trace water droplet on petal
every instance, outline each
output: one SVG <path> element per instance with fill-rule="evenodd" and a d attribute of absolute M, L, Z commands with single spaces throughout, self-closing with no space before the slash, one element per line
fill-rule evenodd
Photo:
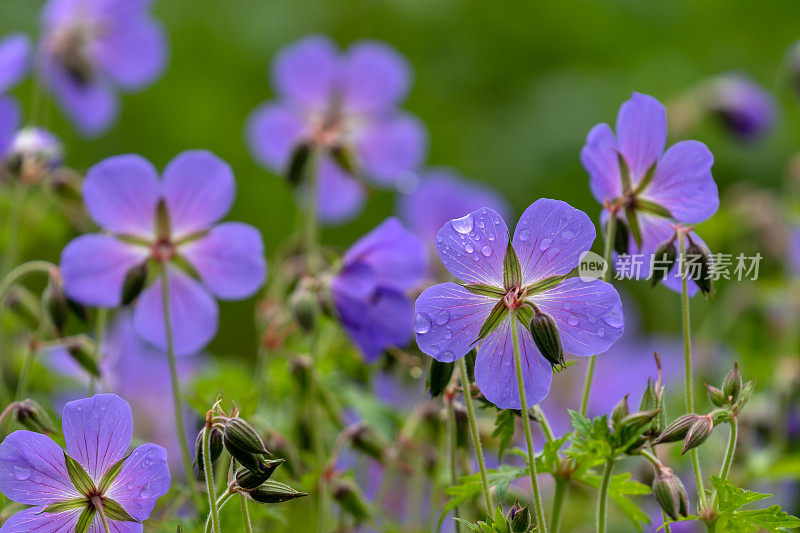
<path fill-rule="evenodd" d="M 491 242 L 492 241 L 495 239 L 495 235 L 490 233 L 489 235 L 488 233 L 488 238 Z"/>
<path fill-rule="evenodd" d="M 465 251 L 470 254 L 474 252 L 474 247 L 470 244 L 469 243 L 465 245 Z"/>
<path fill-rule="evenodd" d="M 567 320 L 569 324 L 573 326 L 577 326 L 579 322 L 578 318 L 574 315 L 570 315 Z"/>
<path fill-rule="evenodd" d="M 431 324 L 430 318 L 426 314 L 422 313 L 417 313 L 414 324 L 414 331 L 418 334 L 424 334 L 428 332 L 430 328 Z"/>
<path fill-rule="evenodd" d="M 596 332 L 598 336 L 603 337 L 605 334 L 605 330 L 602 328 L 598 328 Z"/>
<path fill-rule="evenodd" d="M 448 339 L 452 338 L 453 334 L 453 333 L 450 329 L 446 329 L 444 333 L 444 337 Z"/>
<path fill-rule="evenodd" d="M 616 314 L 613 314 L 603 317 L 604 322 L 608 325 L 613 328 L 619 328 L 623 326 L 624 322 L 622 316 Z"/>
<path fill-rule="evenodd" d="M 441 326 L 445 324 L 449 321 L 450 317 L 448 310 L 444 309 L 443 309 L 437 314 L 436 319 L 436 324 Z"/>
<path fill-rule="evenodd" d="M 526 229 L 527 230 L 522 230 L 520 233 L 520 240 L 524 242 L 527 241 L 530 237 L 530 231 Z"/>
<path fill-rule="evenodd" d="M 564 242 L 568 241 L 574 238 L 574 233 L 571 231 L 567 230 L 562 233 L 561 237 L 561 241 Z"/>
<path fill-rule="evenodd" d="M 461 218 L 452 220 L 451 223 L 452 227 L 459 233 L 466 234 L 473 230 L 473 215 L 469 214 Z"/>
<path fill-rule="evenodd" d="M 31 471 L 27 468 L 22 467 L 14 465 L 12 470 L 14 477 L 18 480 L 23 481 L 29 479 L 31 475 Z"/>
<path fill-rule="evenodd" d="M 141 488 L 140 493 L 140 497 L 145 499 L 149 497 L 151 493 L 150 484 L 146 484 Z"/>
<path fill-rule="evenodd" d="M 445 351 L 440 354 L 441 359 L 446 361 L 449 360 L 453 360 L 455 357 L 453 352 L 449 351 Z"/>
<path fill-rule="evenodd" d="M 544 251 L 548 249 L 552 243 L 552 239 L 550 238 L 544 238 L 541 242 L 539 246 L 540 251 Z"/>
<path fill-rule="evenodd" d="M 481 249 L 481 253 L 486 257 L 490 257 L 492 255 L 492 251 L 491 247 L 487 246 L 485 246 Z"/>

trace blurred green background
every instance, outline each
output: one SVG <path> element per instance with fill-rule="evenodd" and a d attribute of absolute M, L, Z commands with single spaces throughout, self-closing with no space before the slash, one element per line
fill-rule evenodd
<path fill-rule="evenodd" d="M 122 97 L 121 118 L 111 132 L 97 140 L 81 139 L 51 104 L 48 124 L 66 143 L 68 165 L 83 170 L 107 156 L 129 152 L 141 153 L 161 168 L 179 151 L 194 148 L 209 148 L 233 165 L 240 190 L 230 219 L 246 221 L 262 229 L 269 257 L 292 230 L 296 210 L 290 189 L 280 178 L 257 167 L 247 150 L 242 136 L 245 121 L 252 108 L 273 96 L 267 72 L 277 49 L 309 33 L 327 33 L 344 46 L 362 38 L 377 38 L 392 44 L 410 60 L 416 77 L 405 107 L 423 120 L 430 133 L 429 165 L 454 167 L 467 177 L 489 183 L 510 200 L 518 213 L 538 197 L 561 198 L 595 216 L 599 211 L 587 187 L 587 177 L 577 158 L 587 131 L 598 121 L 614 122 L 617 108 L 633 90 L 650 93 L 666 103 L 703 78 L 728 71 L 743 71 L 775 95 L 781 108 L 776 129 L 761 141 L 743 146 L 708 123 L 691 134 L 709 145 L 716 158 L 714 174 L 723 192 L 741 181 L 774 188 L 780 186 L 787 162 L 798 143 L 800 113 L 784 69 L 786 49 L 800 36 L 800 3 L 788 0 L 759 3 L 757 7 L 749 0 L 646 2 L 630 0 L 551 2 L 460 0 L 357 0 L 276 2 L 261 0 L 155 0 L 154 12 L 166 27 L 171 44 L 170 62 L 166 75 L 147 90 Z M 251 359 L 255 344 L 251 301 L 223 304 L 219 334 L 210 351 Z M 55 259 L 70 236 L 57 214 L 28 212 L 33 224 L 24 241 L 26 256 Z M 344 248 L 394 210 L 394 194 L 374 192 L 366 210 L 356 221 L 324 232 L 324 242 Z M 1 0 L 0 5 L 0 34 L 21 30 L 36 35 L 41 0 Z M 656 311 L 664 299 L 664 288 L 654 293 L 641 285 L 633 287 L 649 328 L 678 332 L 677 303 L 666 313 Z M 702 229 L 712 249 L 737 254 L 753 244 L 731 242 L 730 224 L 736 224 L 736 216 L 719 215 Z M 29 112 L 31 88 L 28 82 L 14 92 Z M 701 314 L 707 304 L 697 301 Z"/>

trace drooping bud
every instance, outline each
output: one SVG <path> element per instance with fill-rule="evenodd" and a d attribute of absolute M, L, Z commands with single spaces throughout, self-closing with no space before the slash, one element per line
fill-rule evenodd
<path fill-rule="evenodd" d="M 441 362 L 431 358 L 431 363 L 426 386 L 432 398 L 438 397 L 444 390 L 450 381 L 454 367 L 454 363 L 450 362 Z"/>
<path fill-rule="evenodd" d="M 704 295 L 713 295 L 714 290 L 711 275 L 712 264 L 709 250 L 705 247 L 690 240 L 689 245 L 686 249 L 686 255 L 687 261 L 691 259 L 692 261 L 696 262 L 698 266 L 692 278 L 698 286 Z"/>
<path fill-rule="evenodd" d="M 682 452 L 683 455 L 687 451 L 696 447 L 703 443 L 710 435 L 714 427 L 713 418 L 707 415 L 698 417 L 690 427 L 686 435 Z"/>
<path fill-rule="evenodd" d="M 243 492 L 245 495 L 254 501 L 267 504 L 280 503 L 288 501 L 308 495 L 308 493 L 298 491 L 285 484 L 271 480 L 269 480 L 264 483 L 255 489 Z"/>
<path fill-rule="evenodd" d="M 554 320 L 549 314 L 543 313 L 537 310 L 531 320 L 529 327 L 534 341 L 540 352 L 556 371 L 565 368 L 565 364 L 560 334 Z"/>
<path fill-rule="evenodd" d="M 315 327 L 321 308 L 317 295 L 304 284 L 301 283 L 291 296 L 289 300 L 289 306 L 295 319 L 302 329 L 307 332 L 312 331 Z"/>
<path fill-rule="evenodd" d="M 382 460 L 384 456 L 384 451 L 389 448 L 389 444 L 383 441 L 377 433 L 365 423 L 362 422 L 350 427 L 350 439 L 353 447 L 361 451 L 366 455 L 378 460 Z"/>
<path fill-rule="evenodd" d="M 617 217 L 615 224 L 614 240 L 613 245 L 616 252 L 621 255 L 627 254 L 629 250 L 629 230 L 627 224 L 624 219 Z"/>
<path fill-rule="evenodd" d="M 286 179 L 290 185 L 298 185 L 302 180 L 306 167 L 309 162 L 311 151 L 311 147 L 309 143 L 304 142 L 297 145 L 292 152 L 289 161 L 286 171 Z"/>
<path fill-rule="evenodd" d="M 356 175 L 358 171 L 357 159 L 354 151 L 343 145 L 338 145 L 331 148 L 330 153 L 334 160 L 341 169 L 348 174 L 352 175 Z"/>
<path fill-rule="evenodd" d="M 193 464 L 194 470 L 199 480 L 204 480 L 204 468 L 203 443 L 205 427 L 198 432 L 195 444 L 195 456 Z M 223 451 L 222 432 L 218 426 L 212 426 L 210 430 L 210 444 L 209 449 L 211 462 L 215 463 Z"/>
<path fill-rule="evenodd" d="M 742 378 L 738 368 L 738 363 L 734 363 L 734 369 L 730 371 L 723 382 L 723 392 L 726 400 L 732 403 L 737 402 L 741 393 L 743 386 Z"/>
<path fill-rule="evenodd" d="M 89 341 L 83 337 L 76 337 L 68 340 L 65 344 L 66 349 L 72 358 L 86 371 L 91 375 L 96 377 L 100 375 L 100 370 L 97 363 L 93 357 L 90 351 Z"/>
<path fill-rule="evenodd" d="M 308 355 L 299 354 L 292 357 L 289 362 L 289 369 L 290 373 L 302 390 L 307 390 L 310 384 L 313 361 Z"/>
<path fill-rule="evenodd" d="M 678 418 L 666 427 L 664 430 L 654 442 L 654 444 L 675 442 L 685 439 L 690 427 L 701 417 L 703 416 L 695 414 L 686 414 Z"/>
<path fill-rule="evenodd" d="M 726 403 L 727 399 L 723 391 L 707 383 L 705 383 L 709 399 L 712 404 L 717 407 L 723 407 Z"/>
<path fill-rule="evenodd" d="M 55 329 L 62 335 L 69 315 L 69 307 L 67 298 L 64 289 L 63 281 L 60 279 L 60 275 L 51 275 L 47 286 L 44 291 L 43 296 L 46 311 Z"/>
<path fill-rule="evenodd" d="M 38 299 L 29 291 L 23 287 L 19 286 L 13 286 L 8 292 L 4 302 L 6 307 L 18 318 L 24 322 L 32 331 L 38 328 L 42 318 Z"/>
<path fill-rule="evenodd" d="M 356 484 L 347 479 L 338 478 L 334 481 L 331 489 L 334 500 L 338 502 L 342 509 L 352 516 L 356 522 L 361 522 L 370 518 L 372 512 L 362 491 Z"/>
<path fill-rule="evenodd" d="M 26 428 L 32 431 L 48 434 L 52 434 L 58 432 L 52 420 L 46 411 L 36 402 L 30 399 L 25 399 L 17 404 L 15 411 L 15 416 L 17 421 Z"/>
<path fill-rule="evenodd" d="M 268 480 L 279 466 L 284 463 L 284 459 L 276 459 L 272 460 L 263 460 L 263 471 L 259 472 L 254 472 L 246 468 L 239 468 L 235 474 L 235 484 L 242 489 L 251 490 L 258 487 Z"/>
<path fill-rule="evenodd" d="M 530 530 L 532 519 L 527 504 L 524 506 L 520 506 L 518 502 L 515 503 L 510 510 L 507 516 L 507 520 L 511 533 L 526 533 Z"/>
<path fill-rule="evenodd" d="M 677 261 L 678 251 L 673 238 L 659 245 L 654 254 L 651 264 L 652 271 L 651 276 L 651 285 L 655 286 L 669 273 Z"/>
<path fill-rule="evenodd" d="M 684 486 L 680 479 L 676 476 L 671 468 L 663 466 L 658 468 L 652 486 L 653 492 L 659 504 L 666 514 L 673 520 L 678 520 L 679 516 L 688 516 L 688 497 Z"/>
<path fill-rule="evenodd" d="M 127 273 L 123 283 L 121 302 L 123 306 L 132 303 L 139 295 L 144 288 L 148 277 L 148 265 L 146 261 L 130 269 Z"/>
<path fill-rule="evenodd" d="M 615 427 L 618 427 L 624 418 L 629 415 L 628 398 L 628 394 L 626 394 L 616 405 L 612 413 L 612 420 Z"/>
<path fill-rule="evenodd" d="M 235 417 L 228 420 L 225 424 L 223 432 L 223 444 L 232 457 L 238 461 L 243 466 L 257 473 L 262 471 L 263 465 L 263 460 L 261 456 L 270 454 L 256 430 L 247 422 L 243 418 Z"/>

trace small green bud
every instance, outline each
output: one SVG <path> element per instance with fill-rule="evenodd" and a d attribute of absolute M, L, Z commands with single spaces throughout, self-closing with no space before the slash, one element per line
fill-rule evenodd
<path fill-rule="evenodd" d="M 614 246 L 614 250 L 621 255 L 627 254 L 629 250 L 630 234 L 628 226 L 624 219 L 618 217 L 615 225 Z"/>
<path fill-rule="evenodd" d="M 96 377 L 100 375 L 100 370 L 97 363 L 90 352 L 90 348 L 88 340 L 82 337 L 77 337 L 69 340 L 65 345 L 71 357 L 86 371 L 91 375 Z"/>
<path fill-rule="evenodd" d="M 31 399 L 25 399 L 17 404 L 15 411 L 16 420 L 23 426 L 32 431 L 48 434 L 53 434 L 58 431 L 49 415 L 38 403 Z"/>
<path fill-rule="evenodd" d="M 711 270 L 712 266 L 709 249 L 690 240 L 689 246 L 686 249 L 687 262 L 690 258 L 700 266 L 695 271 L 693 279 L 705 296 L 713 295 L 714 291 L 713 284 L 711 277 Z"/>
<path fill-rule="evenodd" d="M 205 427 L 198 432 L 195 444 L 195 458 L 193 464 L 194 470 L 199 480 L 205 479 L 204 472 L 203 444 Z M 210 458 L 213 465 L 220 456 L 223 449 L 223 444 L 222 440 L 223 436 L 221 429 L 216 426 L 212 426 L 210 430 Z"/>
<path fill-rule="evenodd" d="M 384 442 L 376 432 L 363 422 L 350 427 L 349 429 L 351 442 L 354 448 L 358 449 L 366 455 L 378 460 L 382 460 L 384 456 L 384 451 L 389 448 L 388 443 Z"/>
<path fill-rule="evenodd" d="M 121 302 L 123 306 L 132 303 L 139 295 L 145 286 L 148 274 L 148 265 L 146 261 L 131 268 L 127 273 L 123 283 Z"/>
<path fill-rule="evenodd" d="M 755 389 L 756 384 L 755 380 L 750 380 L 744 384 L 741 393 L 737 402 L 737 408 L 740 409 L 750 400 Z"/>
<path fill-rule="evenodd" d="M 639 411 L 626 416 L 621 420 L 620 425 L 621 427 L 634 432 L 639 431 L 653 420 L 659 412 L 657 411 Z"/>
<path fill-rule="evenodd" d="M 302 390 L 308 390 L 310 384 L 313 361 L 308 355 L 299 354 L 291 357 L 289 361 L 289 371 Z"/>
<path fill-rule="evenodd" d="M 430 368 L 426 385 L 431 397 L 438 397 L 444 390 L 450 381 L 454 367 L 454 362 L 441 362 L 431 358 Z"/>
<path fill-rule="evenodd" d="M 517 501 L 509 511 L 507 518 L 508 524 L 512 533 L 527 533 L 530 529 L 532 520 L 530 512 L 527 505 L 521 507 Z"/>
<path fill-rule="evenodd" d="M 723 392 L 725 397 L 728 402 L 733 403 L 737 402 L 742 391 L 743 385 L 742 378 L 738 368 L 738 363 L 734 363 L 734 369 L 730 371 L 723 382 Z"/>
<path fill-rule="evenodd" d="M 678 251 L 673 238 L 659 245 L 654 254 L 652 264 L 652 268 L 651 285 L 654 286 L 666 276 L 671 270 L 677 261 Z"/>
<path fill-rule="evenodd" d="M 248 497 L 254 501 L 267 504 L 280 503 L 288 501 L 308 495 L 308 493 L 298 491 L 285 484 L 271 480 L 269 480 L 264 483 L 255 489 L 242 492 Z"/>
<path fill-rule="evenodd" d="M 362 491 L 356 484 L 349 480 L 340 478 L 334 481 L 331 489 L 334 500 L 338 502 L 342 509 L 352 516 L 356 522 L 361 522 L 368 519 L 372 516 L 372 511 Z"/>
<path fill-rule="evenodd" d="M 690 427 L 686 435 L 682 452 L 683 455 L 687 451 L 696 447 L 703 443 L 710 435 L 714 427 L 713 418 L 707 415 L 698 417 Z"/>
<path fill-rule="evenodd" d="M 235 484 L 242 489 L 251 490 L 256 488 L 268 480 L 279 466 L 284 463 L 284 459 L 275 459 L 273 460 L 264 460 L 262 463 L 264 469 L 260 472 L 254 472 L 246 468 L 238 468 L 235 474 Z"/>
<path fill-rule="evenodd" d="M 311 147 L 309 143 L 305 142 L 297 145 L 292 152 L 290 158 L 285 175 L 289 184 L 293 185 L 297 185 L 302 181 L 307 164 L 308 164 L 311 152 Z"/>
<path fill-rule="evenodd" d="M 629 415 L 628 398 L 628 394 L 626 394 L 616 405 L 612 413 L 612 421 L 615 427 L 619 427 L 620 424 L 625 417 Z"/>
<path fill-rule="evenodd" d="M 667 426 L 654 442 L 654 444 L 675 442 L 685 439 L 690 427 L 701 417 L 703 416 L 695 414 L 687 414 L 680 417 Z"/>
<path fill-rule="evenodd" d="M 707 383 L 705 383 L 709 399 L 712 404 L 717 407 L 723 407 L 727 402 L 726 396 L 723 391 Z"/>
<path fill-rule="evenodd" d="M 533 339 L 537 347 L 542 354 L 548 361 L 554 369 L 560 369 L 565 367 L 565 364 L 560 334 L 554 320 L 550 315 L 537 311 L 532 318 L 529 326 Z"/>
<path fill-rule="evenodd" d="M 313 331 L 321 311 L 321 307 L 316 294 L 301 284 L 293 293 L 289 300 L 289 306 L 295 319 L 302 329 L 307 332 Z"/>
<path fill-rule="evenodd" d="M 247 422 L 243 418 L 235 417 L 229 419 L 225 424 L 223 432 L 223 443 L 229 454 L 243 466 L 257 473 L 262 471 L 263 467 L 263 461 L 262 456 L 270 454 L 256 430 Z"/>
<path fill-rule="evenodd" d="M 48 284 L 43 294 L 44 306 L 53 325 L 59 334 L 63 334 L 69 314 L 69 307 L 66 295 L 64 291 L 63 281 L 59 277 L 51 276 Z"/>
<path fill-rule="evenodd" d="M 681 481 L 669 467 L 658 467 L 652 486 L 653 492 L 659 504 L 666 514 L 674 520 L 678 520 L 679 516 L 688 516 L 688 498 L 685 487 Z"/>
<path fill-rule="evenodd" d="M 354 151 L 343 145 L 337 145 L 332 148 L 330 152 L 334 160 L 341 169 L 348 174 L 355 175 L 358 173 L 358 168 L 356 155 Z"/>

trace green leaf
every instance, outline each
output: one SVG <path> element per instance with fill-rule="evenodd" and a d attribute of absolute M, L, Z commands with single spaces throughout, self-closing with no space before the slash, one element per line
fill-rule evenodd
<path fill-rule="evenodd" d="M 473 345 L 487 336 L 491 332 L 499 326 L 506 317 L 509 311 L 502 300 L 500 300 L 491 311 L 489 316 L 482 326 L 477 339 L 473 343 Z"/>
<path fill-rule="evenodd" d="M 73 499 L 59 501 L 49 505 L 37 514 L 46 513 L 56 513 L 78 509 L 88 506 L 88 501 L 84 498 L 75 498 Z"/>
<path fill-rule="evenodd" d="M 93 506 L 89 505 L 81 514 L 75 527 L 75 533 L 86 533 L 96 513 L 96 510 Z"/>
<path fill-rule="evenodd" d="M 98 489 L 101 494 L 105 494 L 119 474 L 125 460 L 129 457 L 130 453 L 128 453 L 121 459 L 112 465 L 104 474 L 99 483 Z"/>
<path fill-rule="evenodd" d="M 571 422 L 576 432 L 568 437 L 572 445 L 565 451 L 565 455 L 574 459 L 588 468 L 603 463 L 615 455 L 615 449 L 613 436 L 609 430 L 606 416 L 597 417 L 591 422 L 577 412 L 570 410 Z"/>
<path fill-rule="evenodd" d="M 524 292 L 528 295 L 534 294 L 548 290 L 558 285 L 565 280 L 567 276 L 563 275 L 564 276 L 549 276 L 527 286 Z"/>
<path fill-rule="evenodd" d="M 770 532 L 780 532 L 787 528 L 795 528 L 800 527 L 800 519 L 783 511 L 779 505 L 773 505 L 765 509 L 741 510 L 742 506 L 771 497 L 773 495 L 746 490 L 735 486 L 729 482 L 716 476 L 711 476 L 711 482 L 715 489 L 719 503 L 719 510 L 716 522 L 718 531 L 723 531 L 731 533 L 750 533 L 761 529 Z"/>
<path fill-rule="evenodd" d="M 104 498 L 102 504 L 104 512 L 109 519 L 113 520 L 131 522 L 139 522 L 129 514 L 119 503 L 112 499 Z"/>
<path fill-rule="evenodd" d="M 502 298 L 505 294 L 502 289 L 491 285 L 486 284 L 470 283 L 461 283 L 462 286 L 474 294 L 486 296 Z"/>
<path fill-rule="evenodd" d="M 519 260 L 511 242 L 509 242 L 504 259 L 504 287 L 507 291 L 516 287 L 520 287 L 522 282 L 521 268 Z"/>
<path fill-rule="evenodd" d="M 460 477 L 458 485 L 447 487 L 444 492 L 451 498 L 442 508 L 437 528 L 438 532 L 446 515 L 456 507 L 480 495 L 482 491 L 482 484 L 479 473 Z M 527 467 L 515 467 L 508 465 L 502 465 L 497 469 L 489 469 L 488 474 L 488 481 L 498 499 L 502 502 L 506 497 L 507 490 L 511 482 L 521 477 L 529 475 Z"/>
<path fill-rule="evenodd" d="M 80 494 L 87 495 L 96 491 L 94 482 L 82 466 L 65 452 L 64 455 L 67 472 L 74 486 Z"/>
<path fill-rule="evenodd" d="M 637 531 L 643 531 L 643 524 L 650 524 L 650 517 L 628 496 L 637 496 L 649 494 L 652 490 L 648 486 L 630 479 L 630 473 L 625 473 L 612 476 L 609 486 L 609 495 L 622 511 L 626 514 L 633 524 Z M 594 487 L 599 488 L 601 481 L 601 476 L 591 473 L 586 473 L 580 480 Z"/>
<path fill-rule="evenodd" d="M 672 218 L 672 214 L 668 209 L 661 205 L 655 202 L 645 199 L 637 198 L 636 203 L 636 208 L 639 210 L 662 217 L 667 218 Z"/>
<path fill-rule="evenodd" d="M 626 209 L 626 218 L 628 223 L 628 227 L 630 232 L 633 237 L 638 249 L 641 250 L 642 242 L 642 237 L 638 219 L 635 209 Z"/>
<path fill-rule="evenodd" d="M 498 449 L 498 462 L 502 461 L 503 456 L 513 437 L 515 429 L 516 416 L 513 410 L 508 409 L 499 410 L 495 421 L 495 428 L 491 437 L 499 438 Z"/>

